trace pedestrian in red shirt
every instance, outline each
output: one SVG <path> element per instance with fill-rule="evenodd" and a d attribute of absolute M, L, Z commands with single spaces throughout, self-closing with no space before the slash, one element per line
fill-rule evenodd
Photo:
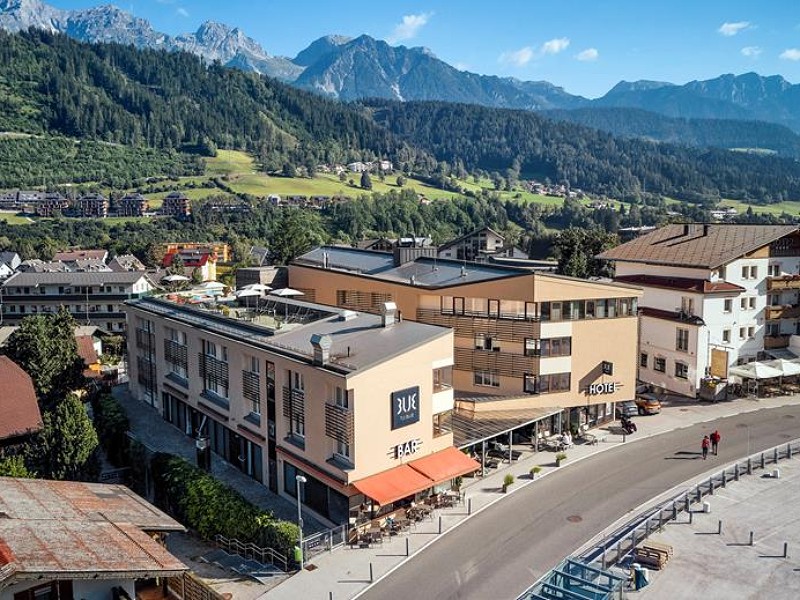
<path fill-rule="evenodd" d="M 706 460 L 708 454 L 709 448 L 711 444 L 710 439 L 708 435 L 706 435 L 703 439 L 701 444 L 702 452 L 703 459 Z"/>
<path fill-rule="evenodd" d="M 718 446 L 721 439 L 721 436 L 717 429 L 710 436 L 711 443 L 713 454 L 716 456 L 718 453 Z"/>

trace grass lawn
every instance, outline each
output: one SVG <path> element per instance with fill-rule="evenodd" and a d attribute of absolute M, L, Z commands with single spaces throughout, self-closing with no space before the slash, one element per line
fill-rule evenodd
<path fill-rule="evenodd" d="M 33 222 L 31 218 L 19 214 L 13 211 L 0 211 L 0 221 L 6 221 L 10 225 L 20 225 L 29 224 Z"/>
<path fill-rule="evenodd" d="M 769 214 L 778 216 L 784 213 L 796 216 L 800 213 L 800 201 L 784 201 L 779 203 L 763 205 L 749 205 L 743 202 L 734 200 L 724 199 L 719 204 L 720 207 L 733 207 L 741 214 L 747 212 L 748 206 L 752 206 L 752 209 L 755 214 Z"/>
<path fill-rule="evenodd" d="M 253 157 L 244 152 L 231 150 L 217 150 L 217 157 L 211 157 L 206 159 L 206 173 L 210 176 L 218 176 L 237 173 L 249 173 L 256 170 L 256 166 Z"/>

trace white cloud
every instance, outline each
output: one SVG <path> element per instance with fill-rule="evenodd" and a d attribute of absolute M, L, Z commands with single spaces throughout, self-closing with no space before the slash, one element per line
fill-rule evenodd
<path fill-rule="evenodd" d="M 429 12 L 427 13 L 413 14 L 403 16 L 401 23 L 396 25 L 392 33 L 387 39 L 390 44 L 394 44 L 401 41 L 414 38 L 422 27 L 426 25 L 433 13 Z"/>
<path fill-rule="evenodd" d="M 500 62 L 506 64 L 511 64 L 520 67 L 524 66 L 534 58 L 534 51 L 529 45 L 518 50 L 501 53 L 499 60 Z"/>
<path fill-rule="evenodd" d="M 762 49 L 757 46 L 749 46 L 747 47 L 743 47 L 740 52 L 744 56 L 750 58 L 756 58 L 762 53 Z"/>
<path fill-rule="evenodd" d="M 180 16 L 184 17 L 188 17 L 190 15 L 189 14 L 188 10 L 182 7 L 180 7 L 176 9 L 176 13 Z"/>
<path fill-rule="evenodd" d="M 728 36 L 728 37 L 737 35 L 740 32 L 751 27 L 751 23 L 747 21 L 741 21 L 737 22 L 725 22 L 719 27 L 718 32 L 724 36 Z"/>
<path fill-rule="evenodd" d="M 569 38 L 563 37 L 565 38 L 559 38 L 553 39 L 548 41 L 543 44 L 541 50 L 542 54 L 556 54 L 561 52 L 569 46 L 570 42 Z"/>
<path fill-rule="evenodd" d="M 598 50 L 594 48 L 588 48 L 578 53 L 575 58 L 579 61 L 588 62 L 592 62 L 597 60 L 599 56 Z"/>
<path fill-rule="evenodd" d="M 787 49 L 780 54 L 779 58 L 786 60 L 796 61 L 800 61 L 800 49 L 796 48 Z"/>

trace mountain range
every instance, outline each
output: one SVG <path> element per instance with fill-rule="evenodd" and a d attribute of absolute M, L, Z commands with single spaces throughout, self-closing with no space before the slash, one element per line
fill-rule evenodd
<path fill-rule="evenodd" d="M 606 119 L 608 109 L 647 111 L 675 119 L 717 119 L 770 122 L 800 133 L 800 85 L 793 85 L 780 76 L 763 77 L 755 73 L 727 75 L 704 81 L 695 81 L 682 85 L 653 81 L 620 82 L 601 98 L 589 99 L 568 93 L 564 89 L 544 81 L 522 81 L 514 78 L 482 75 L 459 70 L 436 57 L 429 49 L 417 47 L 393 46 L 365 35 L 353 39 L 342 36 L 326 36 L 315 41 L 293 58 L 273 56 L 240 29 L 214 22 L 203 23 L 196 32 L 172 36 L 155 31 L 149 22 L 111 5 L 79 10 L 61 10 L 37 0 L 0 0 L 0 27 L 12 31 L 34 27 L 64 34 L 84 42 L 117 42 L 143 48 L 187 51 L 227 66 L 271 76 L 301 88 L 346 101 L 377 98 L 405 101 L 422 100 L 441 100 L 501 108 L 560 111 L 551 114 L 553 118 L 568 118 L 561 111 L 582 110 L 581 119 L 596 111 L 600 114 L 591 120 L 606 123 L 598 126 L 616 134 L 641 135 L 627 127 L 620 128 L 626 119 Z M 650 129 L 654 131 L 669 129 L 668 141 L 675 141 L 676 128 L 668 121 Z M 791 133 L 772 128 L 754 137 L 768 141 L 776 130 L 785 138 Z M 730 147 L 746 146 L 746 141 L 733 139 Z M 778 144 L 783 148 L 795 145 L 800 139 Z M 767 144 L 759 147 L 779 152 L 785 151 Z M 663 141 L 657 134 L 646 136 Z"/>

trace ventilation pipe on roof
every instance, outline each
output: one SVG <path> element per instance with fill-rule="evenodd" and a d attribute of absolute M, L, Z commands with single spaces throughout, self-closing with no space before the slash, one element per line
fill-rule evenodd
<path fill-rule="evenodd" d="M 313 364 L 318 365 L 324 365 L 328 363 L 330 359 L 330 349 L 332 345 L 332 340 L 330 336 L 326 334 L 313 334 L 311 338 L 311 342 L 313 349 Z"/>
<path fill-rule="evenodd" d="M 327 252 L 323 252 L 323 257 L 322 255 L 323 261 L 323 269 L 328 269 L 329 267 L 329 253 Z"/>
<path fill-rule="evenodd" d="M 411 275 L 409 279 L 409 281 L 410 285 L 414 286 L 416 282 L 415 281 L 415 276 L 413 275 Z"/>
<path fill-rule="evenodd" d="M 395 302 L 385 302 L 381 304 L 382 323 L 382 327 L 387 328 L 393 326 L 395 322 L 397 313 L 397 306 Z"/>
<path fill-rule="evenodd" d="M 467 274 L 467 270 L 466 265 L 462 265 L 461 270 L 461 274 L 459 275 L 463 278 L 466 278 L 468 273 Z"/>

